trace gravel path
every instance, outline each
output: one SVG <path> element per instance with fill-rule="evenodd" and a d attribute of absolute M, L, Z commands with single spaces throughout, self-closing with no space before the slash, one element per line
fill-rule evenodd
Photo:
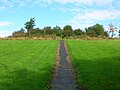
<path fill-rule="evenodd" d="M 66 50 L 64 45 L 64 41 L 61 41 L 60 43 L 60 47 L 59 51 L 60 59 L 58 62 L 59 62 L 59 64 L 56 70 L 54 78 L 52 82 L 52 85 L 50 90 L 78 90 L 80 89 L 75 89 L 77 85 L 76 86 L 75 76 L 72 65 L 71 64 L 67 58 L 66 59 L 67 55 Z"/>

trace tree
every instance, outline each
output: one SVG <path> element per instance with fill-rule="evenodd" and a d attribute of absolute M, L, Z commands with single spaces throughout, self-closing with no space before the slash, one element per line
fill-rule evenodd
<path fill-rule="evenodd" d="M 31 32 L 31 36 L 40 36 L 41 33 L 41 29 L 40 28 L 36 28 L 34 29 L 33 29 L 29 32 Z"/>
<path fill-rule="evenodd" d="M 60 27 L 58 26 L 54 27 L 53 26 L 52 32 L 53 30 L 53 34 L 55 34 L 57 36 L 61 36 L 62 35 L 62 31 Z"/>
<path fill-rule="evenodd" d="M 72 32 L 74 32 L 74 34 L 78 36 L 79 35 L 81 35 L 85 33 L 83 31 L 79 29 L 76 29 Z"/>
<path fill-rule="evenodd" d="M 89 26 L 87 30 L 86 28 L 86 34 L 91 37 L 96 37 L 96 33 L 93 26 L 90 27 Z"/>
<path fill-rule="evenodd" d="M 35 25 L 35 18 L 30 18 L 30 21 L 27 21 L 25 24 L 25 28 L 27 29 L 28 37 L 32 36 L 31 35 L 31 30 L 33 30 Z"/>
<path fill-rule="evenodd" d="M 112 39 L 114 35 L 114 26 L 111 22 L 109 25 L 110 29 L 109 27 L 110 31 L 110 34 L 112 31 Z"/>
<path fill-rule="evenodd" d="M 104 33 L 107 38 L 109 36 L 108 31 L 105 31 Z"/>
<path fill-rule="evenodd" d="M 66 25 L 65 27 L 64 25 L 63 32 L 63 38 L 67 36 L 72 36 L 73 35 L 73 31 L 72 26 L 68 25 Z"/>
<path fill-rule="evenodd" d="M 85 28 L 85 32 L 89 31 L 88 30 L 88 28 Z"/>
<path fill-rule="evenodd" d="M 119 39 L 120 37 L 120 27 L 119 29 Z"/>
<path fill-rule="evenodd" d="M 25 31 L 22 27 L 19 31 L 16 31 L 12 33 L 13 37 L 25 37 L 26 35 Z"/>
<path fill-rule="evenodd" d="M 105 34 L 104 30 L 103 25 L 97 24 L 95 25 L 90 27 L 89 26 L 87 30 L 87 28 L 85 29 L 87 34 L 88 35 L 92 37 L 105 36 Z"/>
<path fill-rule="evenodd" d="M 49 26 L 46 27 L 45 26 L 43 30 L 45 35 L 51 35 L 52 33 L 52 28 Z"/>
<path fill-rule="evenodd" d="M 95 31 L 97 36 L 105 36 L 103 25 L 97 24 L 92 27 L 94 27 L 94 31 Z"/>

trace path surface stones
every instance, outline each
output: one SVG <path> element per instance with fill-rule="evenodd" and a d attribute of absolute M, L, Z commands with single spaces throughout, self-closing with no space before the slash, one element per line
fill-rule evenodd
<path fill-rule="evenodd" d="M 76 88 L 75 74 L 74 73 L 73 68 L 71 64 L 67 58 L 66 59 L 67 55 L 66 50 L 64 45 L 64 41 L 60 41 L 60 46 L 59 53 L 60 57 L 59 64 L 56 70 L 55 75 L 52 81 L 52 85 L 50 90 L 80 90 Z"/>

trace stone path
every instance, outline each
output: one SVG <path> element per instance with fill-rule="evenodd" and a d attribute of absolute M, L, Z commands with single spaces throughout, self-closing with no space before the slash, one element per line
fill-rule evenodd
<path fill-rule="evenodd" d="M 60 41 L 60 47 L 59 51 L 60 59 L 58 62 L 59 64 L 56 70 L 54 78 L 52 82 L 52 85 L 50 90 L 80 90 L 76 88 L 77 84 L 76 86 L 75 76 L 72 65 L 71 64 L 69 60 L 67 60 L 66 56 L 67 58 L 67 55 L 66 50 L 64 45 L 64 41 Z"/>

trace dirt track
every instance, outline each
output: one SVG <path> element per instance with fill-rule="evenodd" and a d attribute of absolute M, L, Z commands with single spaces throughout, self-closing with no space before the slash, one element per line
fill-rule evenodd
<path fill-rule="evenodd" d="M 80 90 L 76 88 L 77 84 L 76 86 L 75 76 L 72 65 L 71 64 L 69 61 L 68 59 L 67 61 L 67 55 L 66 50 L 64 45 L 64 41 L 60 41 L 60 46 L 59 53 L 60 57 L 58 58 L 60 58 L 58 62 L 59 64 L 56 69 L 56 70 L 53 81 L 52 82 L 51 90 Z"/>

